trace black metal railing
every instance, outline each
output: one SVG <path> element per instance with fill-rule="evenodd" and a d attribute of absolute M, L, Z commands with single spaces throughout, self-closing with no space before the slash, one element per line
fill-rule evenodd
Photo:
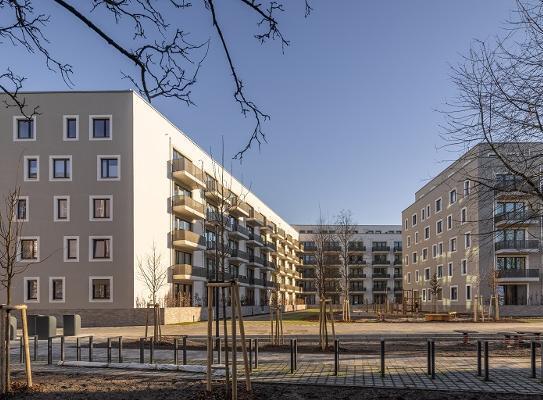
<path fill-rule="evenodd" d="M 540 278 L 540 269 L 501 269 L 497 271 L 499 278 Z"/>
<path fill-rule="evenodd" d="M 540 241 L 531 239 L 533 240 L 510 240 L 500 241 L 495 243 L 495 249 L 498 250 L 508 249 L 525 250 L 535 250 L 539 249 Z"/>

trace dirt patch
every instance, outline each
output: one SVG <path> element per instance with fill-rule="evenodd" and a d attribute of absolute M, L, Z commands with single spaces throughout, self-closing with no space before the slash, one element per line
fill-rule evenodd
<path fill-rule="evenodd" d="M 205 393 L 205 384 L 201 381 L 184 381 L 176 379 L 175 375 L 168 377 L 144 376 L 110 376 L 67 374 L 39 374 L 35 375 L 35 386 L 31 391 L 19 386 L 15 392 L 8 397 L 9 399 L 46 400 L 60 399 L 81 400 L 109 399 L 116 400 L 124 399 L 157 400 L 178 398 L 183 399 L 225 399 L 224 386 L 216 384 L 212 394 Z M 260 399 L 332 399 L 336 400 L 359 399 L 372 400 L 376 399 L 391 400 L 440 400 L 444 399 L 459 400 L 533 400 L 542 399 L 542 396 L 534 395 L 504 394 L 468 392 L 446 392 L 422 390 L 394 389 L 385 389 L 304 385 L 269 384 L 255 383 L 251 394 L 246 393 L 242 383 L 239 388 L 239 399 L 247 400 Z"/>

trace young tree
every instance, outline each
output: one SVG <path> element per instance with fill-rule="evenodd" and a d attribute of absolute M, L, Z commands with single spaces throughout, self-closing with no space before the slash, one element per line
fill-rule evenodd
<path fill-rule="evenodd" d="M 4 55 L 11 46 L 21 48 L 44 61 L 44 67 L 58 74 L 68 87 L 73 87 L 73 67 L 55 55 L 55 46 L 47 39 L 47 28 L 54 18 L 67 14 L 78 24 L 112 49 L 121 62 L 126 62 L 133 67 L 122 74 L 150 103 L 158 98 L 173 99 L 187 105 L 194 104 L 191 96 L 201 66 L 206 57 L 210 44 L 210 39 L 193 42 L 185 25 L 180 22 L 194 9 L 208 14 L 213 30 L 227 62 L 227 69 L 233 80 L 234 91 L 233 97 L 243 115 L 253 118 L 254 127 L 244 148 L 238 152 L 237 157 L 242 158 L 244 153 L 256 142 L 259 146 L 266 138 L 261 124 L 270 118 L 246 93 L 246 87 L 236 68 L 231 47 L 232 43 L 228 41 L 225 27 L 220 21 L 221 9 L 237 7 L 236 11 L 248 10 L 248 15 L 254 17 L 259 30 L 254 36 L 261 43 L 278 40 L 283 50 L 290 44 L 280 29 L 279 16 L 286 10 L 283 3 L 275 1 L 238 0 L 219 5 L 215 0 L 205 0 L 195 3 L 184 0 L 155 1 L 151 0 L 94 0 L 90 2 L 68 2 L 64 0 L 53 0 L 54 6 L 46 6 L 35 0 L 0 0 L 0 8 L 3 17 L 0 23 L 0 42 Z M 0 71 L 0 91 L 7 95 L 6 105 L 17 107 L 24 113 L 27 103 L 21 91 L 26 78 L 8 66 L 5 71 Z M 309 0 L 305 0 L 305 17 L 312 11 Z M 33 105 L 35 113 L 40 105 Z M 201 7 L 193 7 L 194 3 Z"/>
<path fill-rule="evenodd" d="M 431 278 L 430 283 L 430 291 L 432 298 L 432 311 L 434 314 L 437 313 L 437 297 L 438 293 L 441 288 L 440 284 L 439 286 L 439 281 L 437 277 L 437 273 L 434 273 Z"/>
<path fill-rule="evenodd" d="M 157 251 L 156 244 L 153 242 L 150 253 L 144 256 L 144 260 L 138 258 L 137 263 L 138 278 L 145 284 L 149 294 L 149 300 L 153 305 L 157 304 L 159 291 L 167 284 L 168 270 L 162 264 L 162 259 L 161 254 Z"/>
<path fill-rule="evenodd" d="M 350 276 L 351 245 L 355 232 L 352 214 L 351 210 L 343 210 L 336 216 L 336 223 L 335 238 L 339 245 L 339 259 L 341 264 L 340 269 L 340 284 L 339 284 L 343 299 L 343 308 L 342 317 L 343 321 L 351 321 L 350 308 Z"/>

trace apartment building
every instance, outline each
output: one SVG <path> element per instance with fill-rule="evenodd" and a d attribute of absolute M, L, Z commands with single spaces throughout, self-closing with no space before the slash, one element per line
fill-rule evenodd
<path fill-rule="evenodd" d="M 216 251 L 219 241 L 216 228 L 218 205 L 222 201 L 228 203 L 224 250 L 227 254 L 227 278 L 237 277 L 241 284 L 241 299 L 245 305 L 267 306 L 270 290 L 277 281 L 284 304 L 294 304 L 299 291 L 296 281 L 300 250 L 297 231 L 219 165 L 194 142 L 133 91 L 107 91 L 103 92 L 44 92 L 23 94 L 30 109 L 38 105 L 40 113 L 31 119 L 22 116 L 18 108 L 0 108 L 0 189 L 2 197 L 16 185 L 20 185 L 20 197 L 17 204 L 17 218 L 23 222 L 23 233 L 19 240 L 20 264 L 32 263 L 14 282 L 14 303 L 25 303 L 33 310 L 73 310 L 132 309 L 145 302 L 148 292 L 138 273 L 138 260 L 145 262 L 154 245 L 162 267 L 168 269 L 168 283 L 158 296 L 171 299 L 179 306 L 203 306 L 205 302 L 205 282 L 215 278 Z"/>
<path fill-rule="evenodd" d="M 402 295 L 402 256 L 401 225 L 356 225 L 350 245 L 349 255 L 350 261 L 349 271 L 350 303 L 355 306 L 365 304 L 384 304 L 388 298 L 389 303 L 396 302 L 401 303 Z M 319 304 L 319 297 L 316 291 L 315 282 L 315 269 L 316 233 L 323 227 L 312 225 L 292 225 L 299 233 L 299 239 L 303 246 L 303 264 L 297 268 L 302 273 L 299 282 L 302 289 L 301 296 L 307 305 Z M 326 294 L 334 304 L 339 304 L 343 301 L 339 285 L 340 275 L 340 259 L 339 252 L 341 248 L 338 240 L 333 236 L 337 227 L 333 225 L 326 225 L 330 239 L 329 243 L 325 246 L 327 271 Z"/>
<path fill-rule="evenodd" d="M 434 303 L 430 284 L 435 273 L 439 284 L 435 302 L 439 310 L 452 310 L 460 312 L 471 312 L 479 295 L 487 306 L 491 296 L 497 293 L 503 314 L 528 314 L 541 304 L 542 298 L 540 271 L 542 258 L 541 245 L 541 221 L 538 200 L 525 191 L 516 189 L 511 183 L 516 181 L 487 145 L 479 144 L 471 149 L 416 192 L 414 202 L 402 212 L 404 253 L 403 260 L 404 288 L 412 291 L 425 310 L 430 310 Z M 501 149 L 506 152 L 541 153 L 542 144 L 517 144 Z"/>

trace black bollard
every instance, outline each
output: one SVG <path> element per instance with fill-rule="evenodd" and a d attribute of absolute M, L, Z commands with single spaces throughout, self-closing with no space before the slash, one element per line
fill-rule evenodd
<path fill-rule="evenodd" d="M 431 342 L 431 379 L 435 379 L 435 342 L 433 339 Z"/>
<path fill-rule="evenodd" d="M 144 338 L 140 338 L 139 341 L 139 345 L 140 355 L 139 360 L 140 364 L 143 364 L 144 362 L 144 354 L 145 350 L 144 347 L 144 343 L 145 339 Z"/>
<path fill-rule="evenodd" d="M 253 356 L 252 349 L 252 344 L 253 340 L 252 339 L 248 339 L 248 343 L 249 363 L 249 369 L 251 373 L 252 371 Z"/>
<path fill-rule="evenodd" d="M 259 347 L 259 343 L 258 338 L 255 339 L 254 348 L 254 368 L 257 369 L 258 369 L 258 363 Z"/>
<path fill-rule="evenodd" d="M 531 378 L 535 378 L 537 377 L 536 372 L 536 343 L 533 339 L 530 344 L 531 356 Z"/>
<path fill-rule="evenodd" d="M 336 376 L 338 375 L 339 367 L 339 341 L 337 338 L 334 342 L 334 375 Z"/>
<path fill-rule="evenodd" d="M 107 338 L 107 362 L 108 364 L 111 363 L 112 350 L 111 339 L 112 338 Z"/>
<path fill-rule="evenodd" d="M 183 338 L 183 352 L 182 357 L 183 365 L 186 365 L 187 363 L 187 338 L 185 335 Z"/>
<path fill-rule="evenodd" d="M 81 351 L 80 338 L 76 338 L 76 360 L 79 361 L 81 360 Z"/>
<path fill-rule="evenodd" d="M 484 344 L 484 379 L 485 381 L 489 381 L 489 345 L 488 341 L 485 341 Z"/>
<path fill-rule="evenodd" d="M 294 339 L 294 367 L 296 371 L 297 369 L 297 339 Z"/>
<path fill-rule="evenodd" d="M 428 338 L 427 343 L 427 375 L 431 375 L 431 342 Z"/>
<path fill-rule="evenodd" d="M 154 360 L 154 337 L 152 337 L 149 342 L 149 363 L 152 364 L 153 364 Z"/>
<path fill-rule="evenodd" d="M 119 363 L 123 363 L 123 339 L 121 335 L 118 339 L 118 361 Z"/>
<path fill-rule="evenodd" d="M 381 339 L 380 344 L 380 373 L 383 378 L 385 374 L 385 340 L 383 339 Z"/>
<path fill-rule="evenodd" d="M 481 376 L 482 374 L 482 359 L 481 361 L 482 355 L 482 344 L 481 340 L 478 340 L 477 343 L 477 376 Z"/>
<path fill-rule="evenodd" d="M 178 338 L 174 338 L 174 364 L 177 365 L 178 365 Z"/>
<path fill-rule="evenodd" d="M 47 362 L 50 366 L 52 363 L 52 338 L 48 338 L 48 362 Z"/>
<path fill-rule="evenodd" d="M 38 336 L 34 336 L 34 361 L 37 361 L 38 357 Z"/>
<path fill-rule="evenodd" d="M 92 362 L 93 358 L 93 342 L 94 344 L 93 336 L 90 336 L 89 339 L 89 352 L 88 356 L 89 358 L 89 362 Z"/>
<path fill-rule="evenodd" d="M 66 337 L 62 336 L 60 338 L 60 361 L 64 361 L 65 359 L 65 338 Z"/>
<path fill-rule="evenodd" d="M 294 340 L 292 339 L 290 339 L 290 371 L 292 375 L 294 372 Z"/>

